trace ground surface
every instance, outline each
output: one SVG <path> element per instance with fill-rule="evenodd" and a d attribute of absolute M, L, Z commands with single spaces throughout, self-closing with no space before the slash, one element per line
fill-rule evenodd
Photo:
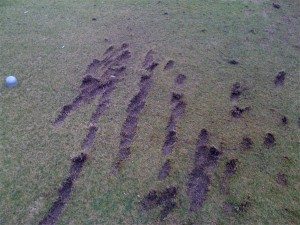
<path fill-rule="evenodd" d="M 179 0 L 157 1 L 136 0 L 70 1 L 63 0 L 49 1 L 20 0 L 12 1 L 0 1 L 0 74 L 2 84 L 0 90 L 0 224 L 37 224 L 44 219 L 60 194 L 65 194 L 67 202 L 56 224 L 300 224 L 300 176 L 299 134 L 300 130 L 300 80 L 299 76 L 300 32 L 299 2 L 295 0 L 274 2 L 266 0 L 222 1 Z M 85 142 L 90 126 L 90 117 L 97 108 L 98 100 L 92 101 L 70 114 L 59 128 L 53 124 L 59 115 L 63 106 L 71 103 L 80 92 L 80 85 L 89 65 L 96 59 L 102 60 L 104 52 L 111 46 L 119 47 L 127 42 L 131 57 L 125 62 L 127 76 L 120 80 L 109 97 L 109 106 L 99 119 L 93 145 Z M 139 123 L 129 131 L 125 121 L 133 112 L 127 108 L 140 90 L 144 105 L 134 105 Z M 6 89 L 3 82 L 8 73 L 16 75 L 20 82 L 18 88 L 11 90 Z M 119 149 L 119 144 L 124 135 L 123 129 L 133 135 L 130 151 Z M 142 66 L 146 55 L 152 48 L 154 59 L 160 64 L 152 70 Z M 184 74 L 186 79 L 183 85 L 173 83 L 178 74 Z M 69 186 L 64 182 L 68 176 L 75 181 Z M 169 60 L 173 60 L 174 64 L 163 70 Z M 172 92 L 184 96 L 173 96 L 174 103 L 170 102 Z M 174 128 L 166 128 L 172 117 Z M 83 152 L 86 160 L 75 158 Z M 121 160 L 120 153 L 125 153 L 125 160 Z M 117 161 L 117 172 L 112 173 Z"/>

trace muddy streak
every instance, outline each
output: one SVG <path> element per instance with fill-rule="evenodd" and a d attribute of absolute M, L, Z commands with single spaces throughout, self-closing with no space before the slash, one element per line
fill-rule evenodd
<path fill-rule="evenodd" d="M 84 140 L 82 144 L 82 149 L 87 149 L 91 148 L 92 144 L 93 145 L 98 129 L 96 126 L 90 126 L 90 127 L 85 139 Z"/>
<path fill-rule="evenodd" d="M 90 119 L 90 123 L 94 126 L 96 126 L 98 121 L 99 120 L 101 116 L 104 112 L 109 106 L 110 101 L 108 100 L 104 100 L 106 101 L 101 101 L 96 110 L 93 114 Z"/>
<path fill-rule="evenodd" d="M 158 180 L 161 181 L 167 178 L 169 175 L 171 168 L 171 164 L 169 159 L 167 159 L 163 165 L 160 171 L 158 176 Z"/>
<path fill-rule="evenodd" d="M 282 71 L 280 71 L 276 77 L 274 82 L 276 87 L 280 88 L 281 87 L 284 85 L 285 78 L 286 76 L 286 72 Z"/>
<path fill-rule="evenodd" d="M 202 129 L 200 133 L 195 155 L 194 168 L 189 176 L 189 180 L 187 184 L 187 194 L 190 199 L 190 210 L 195 211 L 202 207 L 206 199 L 207 194 L 209 190 L 209 186 L 212 181 L 207 173 L 207 168 L 215 168 L 217 164 L 218 159 L 221 152 L 214 147 L 208 148 L 206 145 L 208 141 L 208 133 L 206 129 Z"/>
<path fill-rule="evenodd" d="M 173 68 L 175 62 L 173 60 L 169 60 L 166 65 L 165 64 L 164 71 L 165 71 L 169 70 Z"/>
<path fill-rule="evenodd" d="M 72 164 L 69 171 L 69 175 L 64 181 L 61 187 L 58 192 L 58 198 L 52 205 L 46 216 L 38 223 L 41 225 L 55 225 L 58 220 L 65 206 L 68 202 L 70 200 L 73 189 L 74 184 L 76 180 L 77 180 L 83 168 L 85 162 L 87 158 L 87 154 L 81 153 L 80 155 L 72 159 Z"/>

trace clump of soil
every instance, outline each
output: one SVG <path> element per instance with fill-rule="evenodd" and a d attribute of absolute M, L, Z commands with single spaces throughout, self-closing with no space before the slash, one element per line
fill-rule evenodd
<path fill-rule="evenodd" d="M 254 142 L 250 139 L 252 138 L 244 137 L 242 143 L 241 144 L 244 149 L 250 149 L 252 147 L 253 143 Z"/>
<path fill-rule="evenodd" d="M 288 120 L 286 116 L 283 116 L 281 119 L 282 124 L 287 125 L 288 124 Z"/>
<path fill-rule="evenodd" d="M 278 4 L 276 3 L 274 3 L 272 4 L 273 8 L 280 9 L 282 7 Z"/>
<path fill-rule="evenodd" d="M 225 170 L 225 175 L 227 176 L 231 176 L 235 174 L 237 170 L 237 165 L 238 159 L 231 159 L 230 161 L 226 163 Z"/>
<path fill-rule="evenodd" d="M 177 188 L 173 186 L 169 186 L 171 187 L 167 187 L 164 191 L 160 192 L 156 191 L 157 190 L 152 190 L 142 199 L 140 203 L 143 210 L 149 210 L 158 207 L 162 207 L 160 218 L 162 220 L 168 216 L 173 210 L 177 205 L 176 204 L 175 199 L 177 195 Z"/>
<path fill-rule="evenodd" d="M 267 148 L 270 148 L 274 146 L 275 144 L 275 138 L 273 134 L 269 133 L 267 133 L 265 137 L 265 139 L 264 143 Z"/>
<path fill-rule="evenodd" d="M 57 200 L 53 203 L 48 213 L 47 214 L 39 223 L 41 225 L 56 224 L 65 206 L 68 202 L 70 199 L 73 188 L 73 186 L 75 182 L 78 178 L 83 168 L 84 164 L 87 159 L 87 155 L 83 153 L 80 154 L 80 155 L 72 159 L 72 164 L 69 171 L 69 175 L 64 181 L 61 187 L 58 192 L 59 196 Z"/>
<path fill-rule="evenodd" d="M 229 60 L 228 63 L 232 65 L 236 65 L 240 63 L 239 62 L 235 60 Z"/>
<path fill-rule="evenodd" d="M 251 107 L 247 107 L 243 109 L 237 106 L 236 105 L 232 111 L 231 109 L 231 113 L 232 117 L 236 118 L 240 118 L 244 112 L 245 112 L 251 109 L 249 108 Z"/>
<path fill-rule="evenodd" d="M 278 173 L 277 176 L 277 180 L 276 178 L 277 183 L 283 186 L 287 186 L 288 184 L 288 178 L 286 174 L 282 173 Z"/>
<path fill-rule="evenodd" d="M 163 180 L 168 177 L 171 169 L 170 159 L 166 160 L 161 169 L 158 176 L 158 180 L 162 181 Z"/>
<path fill-rule="evenodd" d="M 174 61 L 173 60 L 169 60 L 165 66 L 164 69 L 164 71 L 171 70 L 169 69 L 173 68 L 174 64 Z"/>
<path fill-rule="evenodd" d="M 280 71 L 276 77 L 274 82 L 276 87 L 282 87 L 284 85 L 284 81 L 286 76 L 286 73 L 284 71 Z"/>
<path fill-rule="evenodd" d="M 233 86 L 231 92 L 231 100 L 234 101 L 238 100 L 238 99 L 242 93 L 242 92 L 241 88 L 240 83 L 236 82 L 238 83 L 233 84 Z"/>

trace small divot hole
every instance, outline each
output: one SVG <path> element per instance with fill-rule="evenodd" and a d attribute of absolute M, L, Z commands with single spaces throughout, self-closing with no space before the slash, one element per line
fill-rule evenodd
<path fill-rule="evenodd" d="M 264 143 L 267 148 L 270 148 L 274 146 L 275 144 L 275 138 L 273 134 L 269 133 L 267 133 L 265 137 L 265 139 Z"/>

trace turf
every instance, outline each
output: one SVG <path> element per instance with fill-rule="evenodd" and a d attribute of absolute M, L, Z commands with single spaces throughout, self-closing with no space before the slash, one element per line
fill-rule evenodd
<path fill-rule="evenodd" d="M 297 0 L 272 2 L 267 0 L 219 1 L 179 0 L 153 1 L 139 0 L 65 1 L 6 0 L 0 2 L 0 75 L 2 82 L 0 89 L 0 224 L 37 224 L 44 218 L 59 195 L 58 191 L 69 174 L 72 159 L 84 151 L 88 156 L 82 171 L 73 186 L 71 197 L 59 219 L 57 224 L 300 224 L 299 174 L 300 166 L 299 142 L 300 92 L 300 42 L 299 38 L 300 22 L 299 4 Z M 87 150 L 81 149 L 89 127 L 90 118 L 96 110 L 98 101 L 93 101 L 70 115 L 59 128 L 53 125 L 63 106 L 71 103 L 78 94 L 83 75 L 94 59 L 101 59 L 104 52 L 112 45 L 117 47 L 128 42 L 131 56 L 126 65 L 128 74 L 117 86 L 110 96 L 110 105 L 100 118 L 94 144 Z M 142 66 L 146 53 L 152 49 L 159 64 L 152 78 L 153 84 L 141 113 L 131 147 L 131 155 L 123 164 L 117 175 L 111 175 L 111 168 L 118 155 L 121 138 L 120 133 L 127 116 L 126 110 L 131 100 L 139 91 L 140 76 L 147 73 Z M 204 169 L 211 182 L 203 206 L 195 211 L 190 211 L 191 202 L 187 193 L 189 180 L 194 167 L 194 163 L 200 131 L 205 128 L 209 133 L 208 145 L 221 151 L 216 166 Z M 184 74 L 187 78 L 180 90 L 186 105 L 184 115 L 176 124 L 176 142 L 170 155 L 166 156 L 161 152 L 166 138 L 166 129 L 172 112 L 170 101 L 173 92 L 179 92 L 174 86 L 174 80 L 178 74 Z M 142 210 L 141 201 L 153 189 L 160 195 L 169 187 L 176 187 L 176 194 L 168 208 L 162 209 L 168 204 L 162 203 L 150 210 Z M 19 78 L 19 86 L 15 89 L 5 89 L 4 80 L 9 73 Z M 161 181 L 157 179 L 161 168 L 169 158 L 171 167 L 168 177 Z M 236 93 L 236 82 L 240 85 L 241 94 L 232 102 L 232 92 Z M 239 118 L 233 118 L 232 113 L 236 106 L 243 110 Z M 161 221 L 161 216 L 169 210 L 169 214 Z M 284 71 L 286 75 L 282 81 L 280 71 Z M 164 69 L 171 59 L 174 64 Z M 270 145 L 265 143 L 271 140 L 275 142 Z"/>

